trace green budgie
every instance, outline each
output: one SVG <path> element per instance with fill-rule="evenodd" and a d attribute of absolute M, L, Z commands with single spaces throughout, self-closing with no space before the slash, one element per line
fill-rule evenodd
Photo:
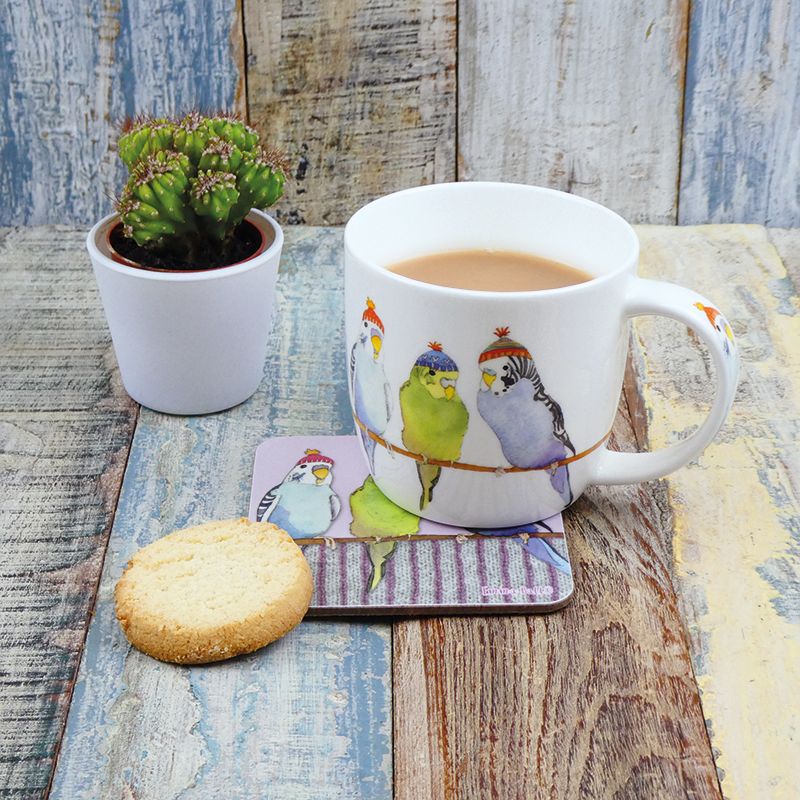
<path fill-rule="evenodd" d="M 401 508 L 393 503 L 381 493 L 371 476 L 368 476 L 362 486 L 352 493 L 350 500 L 351 511 L 353 519 L 350 526 L 350 531 L 353 535 L 361 538 L 372 537 L 376 538 L 409 536 L 419 532 L 419 517 Z M 375 590 L 383 578 L 385 565 L 395 551 L 396 541 L 375 541 L 367 545 L 372 567 L 372 571 L 369 581 L 369 591 Z"/>
<path fill-rule="evenodd" d="M 460 458 L 462 443 L 467 430 L 469 417 L 466 407 L 456 392 L 458 368 L 453 359 L 443 352 L 440 343 L 432 342 L 429 349 L 416 360 L 409 377 L 400 390 L 400 401 L 403 423 L 402 439 L 406 448 L 431 460 L 456 461 Z M 416 465 L 422 490 L 419 507 L 421 511 L 431 502 L 434 489 L 440 477 L 442 467 L 423 462 Z"/>

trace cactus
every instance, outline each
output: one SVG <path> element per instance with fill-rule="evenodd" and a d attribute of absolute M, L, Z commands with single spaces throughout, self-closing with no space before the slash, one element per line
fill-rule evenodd
<path fill-rule="evenodd" d="M 125 125 L 118 143 L 119 156 L 129 170 L 129 177 L 115 204 L 122 222 L 124 236 L 151 253 L 189 267 L 198 268 L 197 259 L 209 253 L 215 263 L 225 263 L 226 254 L 233 251 L 234 232 L 252 208 L 266 209 L 282 196 L 287 167 L 281 153 L 261 147 L 259 134 L 235 116 L 227 114 L 205 117 L 192 111 L 181 119 L 139 117 Z"/>

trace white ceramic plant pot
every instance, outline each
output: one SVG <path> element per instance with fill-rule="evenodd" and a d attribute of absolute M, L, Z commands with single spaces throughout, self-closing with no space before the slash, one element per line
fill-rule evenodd
<path fill-rule="evenodd" d="M 276 281 L 283 237 L 281 228 L 269 215 L 253 210 L 247 218 L 263 233 L 267 247 L 252 257 L 234 265 L 202 271 L 158 271 L 128 266 L 110 257 L 106 234 L 117 218 L 112 214 L 96 224 L 88 235 L 87 244 L 125 388 L 134 400 L 152 409 L 171 414 L 204 414 L 223 410 L 243 402 L 253 394 L 261 381 L 271 325 Z"/>

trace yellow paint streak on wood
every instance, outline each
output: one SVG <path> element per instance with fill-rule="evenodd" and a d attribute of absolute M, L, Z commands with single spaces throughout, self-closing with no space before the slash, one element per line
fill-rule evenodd
<path fill-rule="evenodd" d="M 787 300 L 784 266 L 761 226 L 726 226 L 683 228 L 640 227 L 643 276 L 670 280 L 692 287 L 713 300 L 730 319 L 744 361 L 738 397 L 724 430 L 698 461 L 668 477 L 668 486 L 674 517 L 675 572 L 690 636 L 697 678 L 725 798 L 795 798 L 797 791 L 797 771 L 800 760 L 800 709 L 795 699 L 800 680 L 800 611 L 796 586 L 800 576 L 800 543 L 792 539 L 791 528 L 800 518 L 797 481 L 800 474 L 800 459 L 796 442 L 800 411 L 800 311 L 796 296 Z M 663 447 L 694 429 L 707 409 L 714 384 L 712 368 L 694 338 L 670 323 L 650 318 L 637 321 L 638 364 L 649 421 L 650 447 Z"/>

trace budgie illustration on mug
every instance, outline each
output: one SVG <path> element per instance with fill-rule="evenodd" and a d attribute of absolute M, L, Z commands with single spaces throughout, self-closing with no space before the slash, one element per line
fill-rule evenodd
<path fill-rule="evenodd" d="M 350 377 L 354 408 L 357 417 L 367 429 L 380 436 L 385 432 L 392 412 L 391 392 L 382 361 L 382 351 L 384 335 L 384 325 L 376 311 L 375 304 L 371 299 L 367 298 L 360 329 L 350 357 Z M 376 442 L 368 433 L 359 427 L 359 431 L 369 461 L 370 469 L 374 471 L 374 458 Z"/>
<path fill-rule="evenodd" d="M 712 306 L 705 305 L 698 301 L 693 306 L 705 314 L 710 324 L 714 327 L 723 346 L 723 349 L 726 355 L 730 355 L 735 347 L 735 342 L 731 327 L 721 312 Z"/>
<path fill-rule="evenodd" d="M 408 380 L 401 387 L 399 395 L 403 423 L 402 438 L 404 445 L 412 452 L 423 456 L 425 460 L 417 463 L 417 471 L 422 491 L 419 506 L 421 512 L 431 502 L 434 490 L 441 476 L 442 466 L 428 463 L 428 460 L 451 462 L 460 459 L 461 448 L 468 426 L 469 414 L 457 391 L 458 368 L 454 360 L 444 352 L 441 343 L 431 342 L 428 350 L 419 356 L 412 367 Z"/>
<path fill-rule="evenodd" d="M 498 438 L 504 455 L 511 465 L 526 469 L 546 467 L 574 455 L 576 451 L 565 428 L 561 406 L 546 392 L 531 353 L 524 345 L 510 338 L 510 328 L 502 327 L 495 330 L 496 340 L 486 347 L 477 359 L 483 375 L 477 399 L 478 411 Z M 573 498 L 570 485 L 568 465 L 564 464 L 550 469 L 550 482 L 567 506 Z"/>
<path fill-rule="evenodd" d="M 308 449 L 281 482 L 266 492 L 259 504 L 256 514 L 257 521 L 269 521 L 288 532 L 294 538 L 313 538 L 324 535 L 340 512 L 341 500 L 331 487 L 334 461 L 315 449 Z"/>

